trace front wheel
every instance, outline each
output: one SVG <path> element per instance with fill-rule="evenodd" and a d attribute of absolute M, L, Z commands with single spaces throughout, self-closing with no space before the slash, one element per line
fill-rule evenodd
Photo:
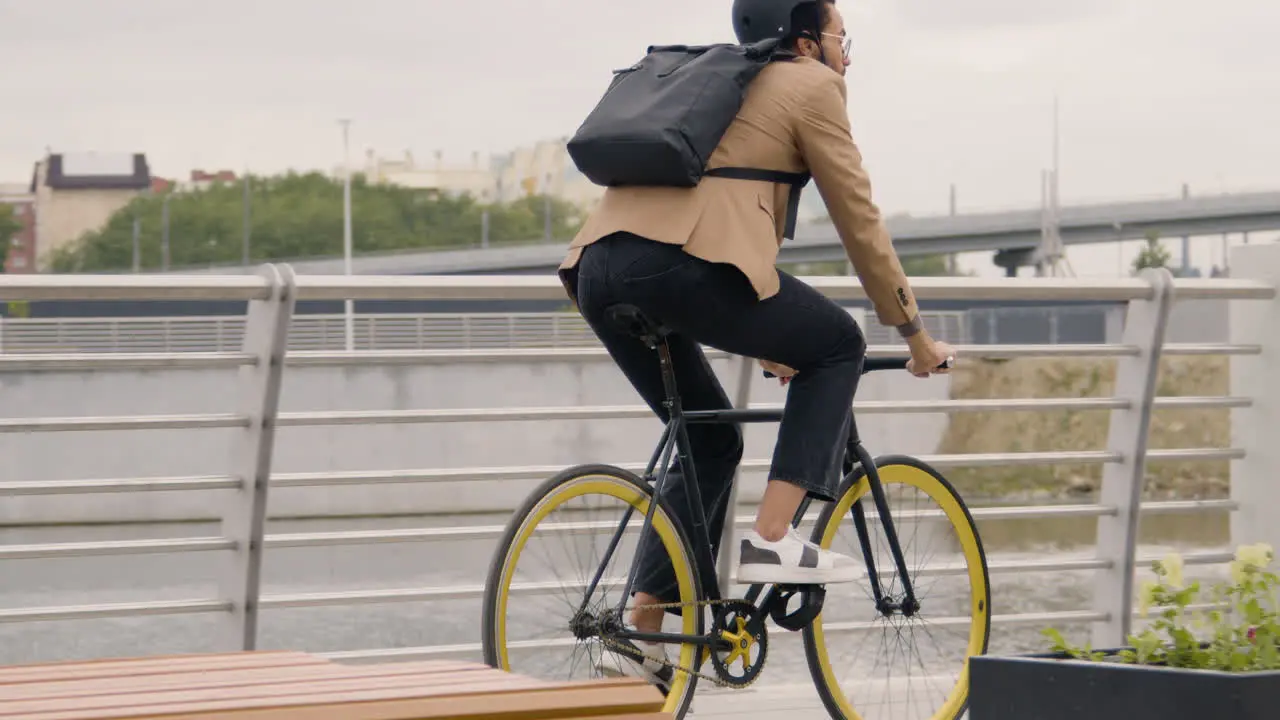
<path fill-rule="evenodd" d="M 513 515 L 497 546 L 484 591 L 482 642 L 485 661 L 492 667 L 533 677 L 561 680 L 587 679 L 623 673 L 624 667 L 603 642 L 635 557 L 640 533 L 653 495 L 650 487 L 631 472 L 612 466 L 586 465 L 568 469 L 544 482 Z M 681 605 L 669 612 L 663 631 L 700 637 L 705 619 L 700 611 L 701 590 L 692 552 L 680 526 L 664 502 L 657 504 L 645 554 L 665 553 L 676 584 L 672 601 Z M 674 670 L 663 711 L 678 720 L 686 713 L 696 685 L 696 674 Z M 692 643 L 666 645 L 667 659 L 680 668 L 694 669 L 698 646 Z M 621 538 L 606 561 L 605 557 L 621 527 Z"/>
<path fill-rule="evenodd" d="M 974 521 L 959 494 L 936 470 L 914 458 L 898 456 L 878 459 L 876 464 L 911 583 L 921 609 L 909 617 L 899 611 L 879 612 L 867 577 L 855 583 L 828 586 L 822 613 L 804 632 L 805 653 L 817 690 L 832 717 L 847 720 L 956 720 L 966 711 L 969 695 L 968 658 L 986 653 L 990 628 L 990 586 L 985 555 Z M 811 541 L 858 559 L 866 557 L 853 521 L 854 504 L 863 501 L 871 554 L 883 594 L 899 602 L 905 595 L 863 468 L 859 467 L 844 481 L 836 497 L 819 516 Z"/>

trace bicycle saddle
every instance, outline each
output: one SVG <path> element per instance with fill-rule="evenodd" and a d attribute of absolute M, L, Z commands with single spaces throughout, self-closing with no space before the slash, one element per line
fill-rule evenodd
<path fill-rule="evenodd" d="M 639 308 L 628 304 L 616 304 L 606 308 L 606 315 L 611 323 L 620 330 L 643 341 L 651 348 L 656 347 L 659 342 L 670 334 L 671 330 L 647 317 Z"/>

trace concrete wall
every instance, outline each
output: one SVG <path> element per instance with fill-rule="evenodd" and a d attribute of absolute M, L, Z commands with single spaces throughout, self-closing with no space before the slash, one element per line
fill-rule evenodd
<path fill-rule="evenodd" d="M 657 419 L 282 428 L 277 437 L 275 472 L 302 472 L 520 466 L 559 466 L 598 461 L 625 463 L 646 461 L 662 429 Z M 637 396 L 611 362 L 586 361 L 578 363 L 451 365 L 414 368 L 291 368 L 286 374 L 282 411 L 363 410 L 641 404 Z M 161 430 L 15 434 L 0 434 L 0 480 L 14 481 L 208 475 L 227 475 L 235 430 Z M 235 412 L 236 382 L 235 371 L 152 371 L 119 373 L 25 373 L 0 375 L 0 417 L 173 414 Z M 273 517 L 512 510 L 536 482 L 459 482 L 455 483 L 282 489 L 271 495 Z M 210 518 L 219 515 L 225 492 L 163 492 L 82 496 L 0 498 L 0 524 Z M 872 454 L 934 452 L 946 427 L 946 415 L 864 415 L 858 423 Z M 949 396 L 949 378 L 915 379 L 903 373 L 881 373 L 864 377 L 859 400 L 944 399 Z M 748 426 L 746 459 L 767 459 L 771 453 L 776 424 Z M 786 391 L 754 370 L 753 402 L 783 402 Z M 737 358 L 714 362 L 731 397 L 736 386 Z M 756 497 L 764 481 L 760 475 L 744 477 L 744 500 Z"/>
<path fill-rule="evenodd" d="M 1230 301 L 1222 300 L 1188 300 L 1175 303 L 1172 309 L 1166 339 L 1167 343 L 1225 343 L 1230 341 Z M 1235 277 L 1244 278 L 1242 274 L 1236 273 Z"/>
<path fill-rule="evenodd" d="M 1233 303 L 1230 312 L 1231 342 L 1238 344 L 1260 344 L 1264 348 L 1261 355 L 1232 357 L 1231 362 L 1231 395 L 1254 398 L 1252 407 L 1232 410 L 1231 446 L 1247 448 L 1247 457 L 1231 463 L 1231 495 L 1239 504 L 1239 511 L 1232 514 L 1232 540 L 1235 545 L 1265 542 L 1280 550 L 1280 523 L 1276 522 L 1276 509 L 1280 507 L 1280 382 L 1280 346 L 1275 337 L 1280 331 L 1280 301 L 1280 297 L 1272 300 Z M 1235 278 L 1260 280 L 1280 288 L 1280 244 L 1236 247 L 1231 249 L 1230 264 Z"/>

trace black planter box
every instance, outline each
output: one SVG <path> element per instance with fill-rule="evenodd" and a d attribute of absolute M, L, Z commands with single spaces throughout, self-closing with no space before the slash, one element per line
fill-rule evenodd
<path fill-rule="evenodd" d="M 1280 716 L 1280 672 L 1234 673 L 1077 661 L 1058 654 L 1030 656 L 982 656 L 970 658 L 971 690 L 968 720 L 1277 720 Z"/>

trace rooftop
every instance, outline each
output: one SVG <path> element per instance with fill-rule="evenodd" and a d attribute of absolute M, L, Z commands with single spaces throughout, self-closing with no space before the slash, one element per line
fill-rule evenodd
<path fill-rule="evenodd" d="M 151 187 L 151 177 L 146 156 L 141 153 L 64 153 L 50 154 L 45 161 L 47 165 L 44 178 L 44 186 L 59 190 L 117 189 L 124 190 L 143 190 Z M 35 192 L 39 182 L 38 166 L 29 187 L 29 192 Z"/>

